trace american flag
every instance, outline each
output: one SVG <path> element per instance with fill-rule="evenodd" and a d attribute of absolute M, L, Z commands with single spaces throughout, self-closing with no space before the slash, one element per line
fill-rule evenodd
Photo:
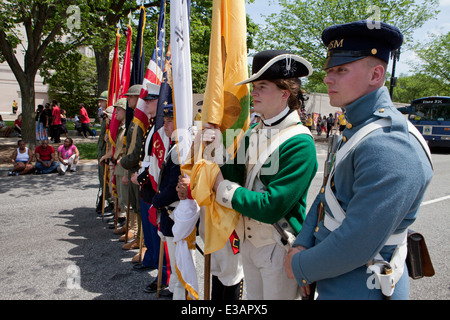
<path fill-rule="evenodd" d="M 159 20 L 158 25 L 156 46 L 153 52 L 152 57 L 148 65 L 142 85 L 142 88 L 135 112 L 133 121 L 142 128 L 145 133 L 149 125 L 149 120 L 147 115 L 143 111 L 145 104 L 144 98 L 148 95 L 147 84 L 150 83 L 161 85 L 163 73 L 165 46 L 165 10 L 166 0 L 161 0 Z"/>

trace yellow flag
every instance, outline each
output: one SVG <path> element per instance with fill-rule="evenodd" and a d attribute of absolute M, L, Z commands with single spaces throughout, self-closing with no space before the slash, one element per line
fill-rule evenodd
<path fill-rule="evenodd" d="M 241 139 L 249 126 L 249 104 L 250 100 L 249 85 L 236 86 L 236 83 L 248 78 L 245 0 L 213 0 L 213 9 L 208 74 L 207 82 L 202 111 L 202 123 L 211 123 L 219 126 L 222 133 L 225 147 L 231 158 L 235 156 Z M 194 160 L 182 167 L 182 171 L 188 174 L 191 180 L 192 195 L 199 205 L 205 207 L 205 255 L 221 249 L 225 246 L 237 224 L 240 215 L 235 211 L 219 205 L 215 200 L 215 195 L 212 189 L 217 175 L 220 170 L 218 165 L 203 159 L 198 161 L 204 148 L 200 147 L 194 155 Z"/>
<path fill-rule="evenodd" d="M 248 78 L 246 13 L 245 15 L 245 0 L 213 0 L 213 9 L 209 58 L 208 75 L 202 111 L 202 123 L 211 123 L 219 126 L 223 136 L 223 140 L 228 153 L 234 156 L 241 138 L 249 126 L 249 116 L 250 94 L 248 84 L 238 86 L 234 84 Z M 228 129 L 236 130 L 229 136 L 234 136 L 234 139 L 227 139 L 224 131 Z"/>

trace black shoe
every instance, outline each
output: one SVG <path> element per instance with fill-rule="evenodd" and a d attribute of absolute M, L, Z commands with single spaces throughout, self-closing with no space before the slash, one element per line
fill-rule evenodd
<path fill-rule="evenodd" d="M 103 215 L 103 217 L 109 217 L 115 214 L 112 212 L 106 212 L 106 209 Z M 98 216 L 102 216 L 102 212 L 101 211 L 98 213 L 100 215 Z"/>
<path fill-rule="evenodd" d="M 144 289 L 144 292 L 149 293 L 156 293 L 157 291 L 157 279 L 156 279 Z M 168 285 L 166 284 L 161 284 L 160 292 L 165 289 L 168 289 Z"/>
<path fill-rule="evenodd" d="M 156 268 L 149 266 L 145 266 L 144 264 L 140 263 L 141 264 L 137 264 L 133 265 L 133 270 L 138 271 L 148 271 L 155 270 Z"/>
<path fill-rule="evenodd" d="M 173 298 L 173 293 L 167 288 L 163 289 L 161 289 L 160 292 L 160 297 L 169 298 Z"/>

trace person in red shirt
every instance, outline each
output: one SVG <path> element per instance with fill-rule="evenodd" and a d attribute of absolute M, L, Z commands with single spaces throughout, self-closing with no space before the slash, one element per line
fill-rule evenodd
<path fill-rule="evenodd" d="M 95 136 L 95 135 L 89 126 L 90 124 L 90 120 L 86 109 L 84 103 L 80 103 L 79 108 L 80 106 L 80 119 L 82 134 L 86 139 L 87 137 L 87 131 L 91 137 Z"/>
<path fill-rule="evenodd" d="M 22 118 L 22 114 L 19 114 L 17 118 L 14 122 L 14 132 L 15 130 L 20 138 L 21 136 L 21 132 Z"/>
<path fill-rule="evenodd" d="M 40 145 L 36 147 L 35 152 L 36 160 L 35 169 L 35 173 L 40 174 L 50 173 L 56 171 L 58 164 L 55 160 L 55 151 L 53 147 L 48 145 L 48 140 L 42 140 Z"/>
<path fill-rule="evenodd" d="M 57 101 L 56 100 L 52 100 L 52 139 L 53 137 L 55 143 L 60 143 L 61 123 L 61 113 L 60 108 Z"/>

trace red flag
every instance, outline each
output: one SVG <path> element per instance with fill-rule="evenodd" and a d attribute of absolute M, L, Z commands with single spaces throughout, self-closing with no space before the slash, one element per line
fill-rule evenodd
<path fill-rule="evenodd" d="M 107 106 L 113 106 L 117 100 L 119 96 L 120 82 L 119 65 L 119 61 L 118 57 L 119 45 L 120 35 L 117 31 L 116 36 L 116 41 L 114 55 L 113 60 L 111 65 L 109 81 L 108 90 L 108 95 Z"/>
<path fill-rule="evenodd" d="M 115 104 L 119 97 L 120 87 L 119 60 L 118 58 L 119 46 L 120 35 L 117 30 L 116 37 L 116 41 L 113 59 L 111 66 L 110 73 L 108 89 L 107 107 L 112 106 Z M 117 121 L 115 117 L 115 111 L 110 122 L 107 126 L 106 134 L 109 138 L 114 150 L 115 144 L 115 139 L 117 132 L 118 126 Z M 113 186 L 112 194 L 117 197 L 117 193 L 115 181 L 115 174 L 112 182 Z M 109 166 L 105 166 L 105 170 L 108 170 L 108 183 L 109 181 Z"/>
<path fill-rule="evenodd" d="M 126 93 L 127 93 L 130 85 L 131 62 L 131 49 L 132 33 L 132 29 L 130 25 L 128 25 L 127 34 L 127 42 L 123 66 L 122 68 L 121 83 L 119 98 L 124 98 Z"/>
<path fill-rule="evenodd" d="M 131 49 L 132 29 L 130 25 L 128 25 L 127 34 L 127 43 L 126 48 L 122 70 L 118 99 L 125 98 L 125 94 L 128 92 L 130 81 L 131 54 Z M 116 119 L 116 115 L 114 111 L 109 127 L 108 135 L 109 141 L 112 145 L 114 151 L 115 147 L 115 142 L 120 122 Z M 116 49 L 118 44 L 116 41 Z M 115 67 L 118 75 L 117 67 Z M 115 53 L 115 57 L 116 55 L 117 49 Z M 118 52 L 117 55 L 118 58 Z"/>

